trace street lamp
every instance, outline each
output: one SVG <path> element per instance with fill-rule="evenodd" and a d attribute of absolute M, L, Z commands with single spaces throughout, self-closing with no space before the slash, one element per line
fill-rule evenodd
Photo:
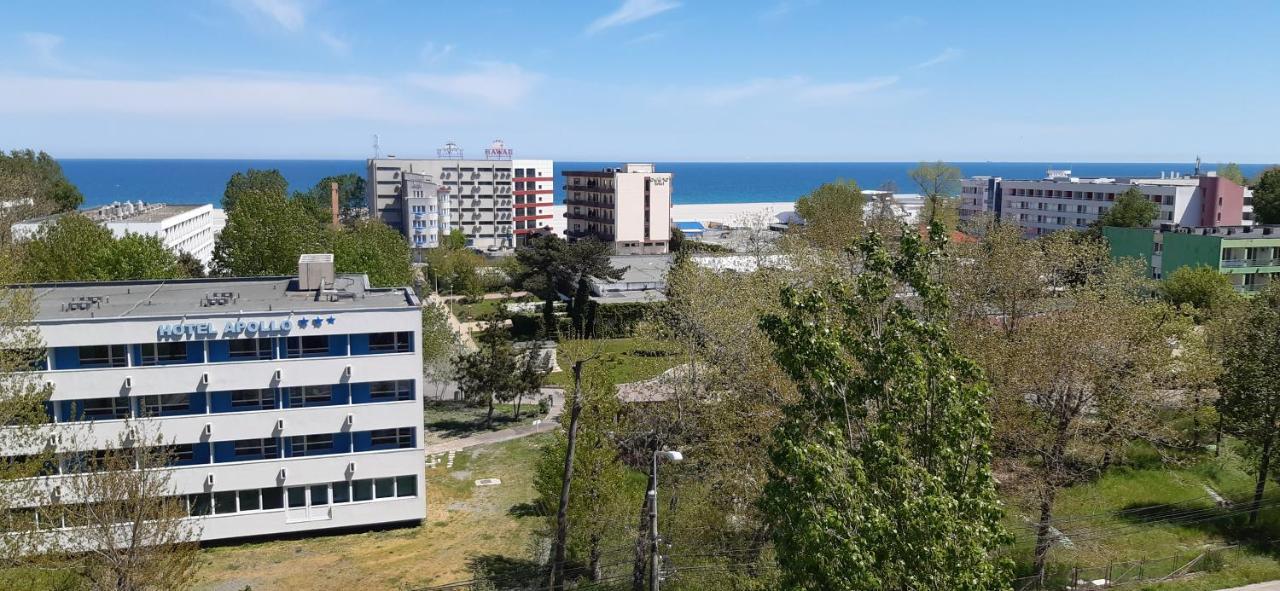
<path fill-rule="evenodd" d="M 647 493 L 650 509 L 650 536 L 651 540 L 650 547 L 651 558 L 650 581 L 650 591 L 658 591 L 660 579 L 660 564 L 658 530 L 658 501 L 657 497 L 658 467 L 660 458 L 674 463 L 683 461 L 682 452 L 671 450 L 665 451 L 655 451 L 653 455 L 650 482 L 650 488 Z"/>

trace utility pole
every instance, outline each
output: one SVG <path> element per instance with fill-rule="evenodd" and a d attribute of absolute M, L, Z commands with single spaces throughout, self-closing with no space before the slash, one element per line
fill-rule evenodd
<path fill-rule="evenodd" d="M 655 451 L 653 455 L 650 479 L 651 487 L 647 493 L 650 510 L 650 583 L 649 587 L 650 591 L 659 591 L 661 576 L 661 567 L 660 544 L 658 529 L 658 499 L 657 495 L 658 479 L 658 469 L 659 459 L 666 459 L 673 462 L 679 462 L 684 459 L 680 451 Z"/>

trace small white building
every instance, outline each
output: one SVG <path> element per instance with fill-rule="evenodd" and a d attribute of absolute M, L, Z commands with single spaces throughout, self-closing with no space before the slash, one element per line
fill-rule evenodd
<path fill-rule="evenodd" d="M 207 267 L 212 259 L 215 238 L 225 224 L 225 215 L 210 204 L 189 205 L 135 202 L 125 201 L 81 211 L 82 214 L 106 228 L 119 238 L 129 233 L 159 237 L 167 247 L 177 252 L 186 252 L 197 258 Z M 20 240 L 35 235 L 43 225 L 57 220 L 63 213 L 18 222 L 13 227 L 13 235 Z"/>

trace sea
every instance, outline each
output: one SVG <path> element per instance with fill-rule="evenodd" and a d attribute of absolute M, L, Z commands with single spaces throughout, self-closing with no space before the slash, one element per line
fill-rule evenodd
<path fill-rule="evenodd" d="M 68 179 L 80 188 L 86 199 L 85 206 L 95 206 L 124 200 L 189 204 L 219 204 L 227 181 L 233 173 L 250 169 L 279 169 L 294 190 L 307 189 L 326 176 L 365 172 L 364 160 L 241 160 L 199 159 L 61 159 L 60 163 Z M 824 183 L 840 179 L 856 181 L 864 190 L 891 187 L 902 193 L 918 192 L 907 173 L 917 162 L 656 162 L 657 170 L 674 173 L 674 204 L 707 204 L 793 201 Z M 1194 173 L 1195 163 L 964 162 L 954 162 L 964 176 L 987 175 L 1018 179 L 1042 178 L 1048 169 L 1070 169 L 1076 177 L 1159 177 L 1162 172 Z M 596 170 L 619 165 L 615 162 L 555 162 L 556 181 L 563 170 Z M 1268 165 L 1240 164 L 1245 175 L 1252 178 Z M 557 181 L 557 204 L 564 198 Z M 1203 170 L 1213 170 L 1217 164 L 1204 164 Z"/>

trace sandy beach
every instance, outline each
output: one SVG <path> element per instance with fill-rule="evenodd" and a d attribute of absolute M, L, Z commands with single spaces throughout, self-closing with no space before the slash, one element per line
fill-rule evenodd
<path fill-rule="evenodd" d="M 672 219 L 677 222 L 690 221 L 698 221 L 705 225 L 712 221 L 732 226 L 740 226 L 763 227 L 777 220 L 777 215 L 795 210 L 793 202 L 756 202 L 750 203 L 707 204 L 675 204 L 672 208 Z M 551 227 L 561 234 L 566 229 L 565 206 L 557 205 L 552 208 L 553 218 L 550 222 Z"/>

